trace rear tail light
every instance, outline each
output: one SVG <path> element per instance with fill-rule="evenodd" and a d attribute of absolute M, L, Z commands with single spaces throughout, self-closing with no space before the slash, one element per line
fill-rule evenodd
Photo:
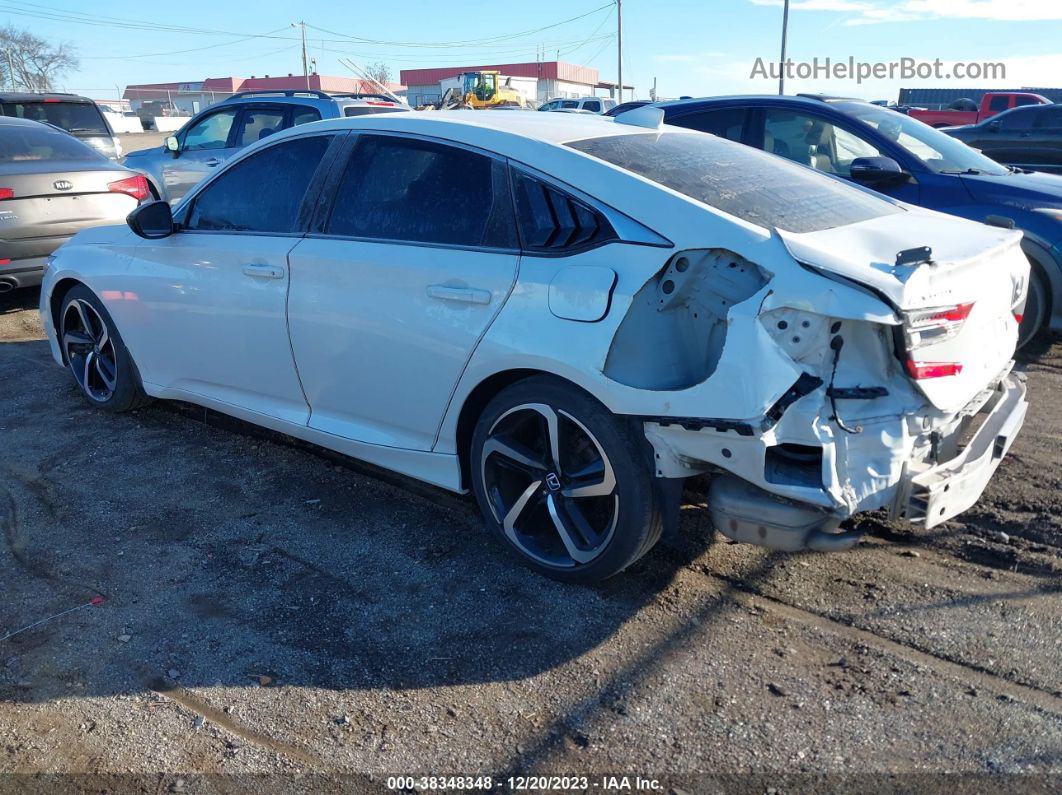
<path fill-rule="evenodd" d="M 125 179 L 109 183 L 107 187 L 110 192 L 124 193 L 133 197 L 139 201 L 151 196 L 146 178 L 141 175 L 136 175 Z"/>
<path fill-rule="evenodd" d="M 920 348 L 937 344 L 952 338 L 958 334 L 973 309 L 974 302 L 965 303 L 910 311 L 904 314 L 904 335 L 907 354 L 905 366 L 908 373 L 914 380 L 920 380 L 959 375 L 964 367 L 961 362 L 928 362 L 915 360 L 913 353 Z"/>
<path fill-rule="evenodd" d="M 10 199 L 14 198 L 14 192 L 12 188 L 4 187 L 0 187 L 0 200 Z"/>
<path fill-rule="evenodd" d="M 908 357 L 905 363 L 909 375 L 916 380 L 922 380 L 957 375 L 962 372 L 963 366 L 960 362 L 920 362 Z"/>
<path fill-rule="evenodd" d="M 0 266 L 6 265 L 10 264 L 11 260 L 6 258 L 0 258 Z"/>

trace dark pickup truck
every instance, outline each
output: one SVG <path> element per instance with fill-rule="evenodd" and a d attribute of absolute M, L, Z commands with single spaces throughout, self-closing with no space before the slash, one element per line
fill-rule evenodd
<path fill-rule="evenodd" d="M 998 113 L 1016 107 L 1029 105 L 1050 104 L 1050 100 L 1038 94 L 1027 92 L 989 92 L 984 94 L 979 107 L 971 100 L 956 100 L 948 109 L 938 110 L 930 110 L 918 108 L 910 108 L 906 113 L 917 120 L 936 128 L 976 124 Z"/>

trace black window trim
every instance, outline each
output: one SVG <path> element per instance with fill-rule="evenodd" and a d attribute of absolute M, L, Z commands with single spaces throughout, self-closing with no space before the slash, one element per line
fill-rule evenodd
<path fill-rule="evenodd" d="M 603 216 L 617 234 L 615 238 L 571 248 L 553 250 L 524 248 L 521 240 L 521 255 L 527 257 L 553 258 L 570 256 L 615 243 L 647 246 L 657 248 L 674 248 L 674 243 L 645 225 L 575 187 L 522 162 L 507 158 L 511 170 L 519 171 L 572 198 L 586 205 Z M 515 196 L 515 180 L 510 176 L 510 188 L 513 193 L 514 216 L 518 209 Z M 635 230 L 642 232 L 641 239 L 630 233 Z M 517 222 L 517 231 L 519 237 L 519 226 Z"/>
<path fill-rule="evenodd" d="M 307 236 L 313 212 L 320 201 L 320 195 L 344 141 L 350 136 L 343 130 L 321 130 L 285 137 L 253 151 L 249 151 L 251 147 L 245 147 L 240 154 L 226 163 L 223 168 L 198 185 L 183 200 L 175 216 L 176 230 L 179 234 L 230 235 L 247 235 L 273 237 L 303 238 Z M 280 145 L 305 138 L 329 136 L 333 137 L 309 182 L 296 216 L 296 229 L 290 232 L 190 229 L 184 225 L 198 197 L 227 172 L 241 163 Z"/>
<path fill-rule="evenodd" d="M 678 113 L 665 120 L 669 125 L 679 121 L 709 113 L 716 113 L 731 110 L 741 110 L 744 114 L 739 140 L 733 142 L 749 145 L 754 138 L 753 133 L 756 129 L 753 119 L 760 107 L 738 104 L 721 104 L 704 106 L 682 113 Z M 706 132 L 677 124 L 675 125 L 694 132 Z M 762 148 L 762 146 L 754 146 L 754 148 Z"/>
<path fill-rule="evenodd" d="M 520 255 L 519 243 L 516 247 L 502 247 L 400 240 L 388 238 L 366 237 L 325 232 L 334 208 L 341 182 L 361 135 L 376 135 L 418 140 L 466 150 L 487 157 L 504 168 L 509 188 L 509 198 L 515 224 L 516 208 L 512 198 L 512 182 L 505 158 L 495 153 L 458 141 L 402 131 L 360 129 L 350 131 L 344 150 L 331 168 L 331 173 L 322 187 L 321 194 L 305 237 L 313 239 L 338 240 L 408 246 L 424 247 Z"/>

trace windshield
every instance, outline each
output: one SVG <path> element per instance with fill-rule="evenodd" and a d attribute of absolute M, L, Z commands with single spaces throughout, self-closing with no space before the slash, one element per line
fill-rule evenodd
<path fill-rule="evenodd" d="M 4 115 L 50 123 L 70 132 L 110 135 L 101 113 L 95 105 L 87 102 L 50 101 L 8 102 L 1 103 Z"/>
<path fill-rule="evenodd" d="M 936 173 L 978 173 L 992 175 L 1003 175 L 1009 173 L 1008 169 L 960 141 L 909 116 L 895 111 L 861 103 L 838 103 L 837 107 L 876 130 L 885 137 L 893 141 L 918 159 L 930 170 Z"/>
<path fill-rule="evenodd" d="M 16 125 L 8 123 L 0 126 L 0 163 L 59 160 L 64 161 L 106 161 L 106 158 L 82 142 L 65 133 L 55 129 L 36 125 Z"/>
<path fill-rule="evenodd" d="M 640 175 L 726 213 L 758 226 L 800 233 L 817 231 L 855 223 L 903 211 L 892 203 L 785 159 L 711 135 L 695 132 L 621 135 L 570 142 L 568 146 Z"/>

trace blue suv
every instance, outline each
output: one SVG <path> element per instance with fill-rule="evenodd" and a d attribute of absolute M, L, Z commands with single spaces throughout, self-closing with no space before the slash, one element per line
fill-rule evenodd
<path fill-rule="evenodd" d="M 145 175 L 156 197 L 173 203 L 181 198 L 201 179 L 242 148 L 280 130 L 318 120 L 375 113 L 409 111 L 409 107 L 391 97 L 375 94 L 329 94 L 312 90 L 262 90 L 238 93 L 192 117 L 179 131 L 166 139 L 163 146 L 131 152 L 122 160 L 122 164 Z"/>
<path fill-rule="evenodd" d="M 734 96 L 659 103 L 667 123 L 720 136 L 764 150 L 912 204 L 978 221 L 1023 230 L 1023 249 L 1033 265 L 1026 308 L 1020 327 L 1020 345 L 1029 342 L 1041 329 L 1062 330 L 1062 176 L 1034 173 L 1004 166 L 942 132 L 901 113 L 858 100 L 811 95 L 794 96 Z"/>

